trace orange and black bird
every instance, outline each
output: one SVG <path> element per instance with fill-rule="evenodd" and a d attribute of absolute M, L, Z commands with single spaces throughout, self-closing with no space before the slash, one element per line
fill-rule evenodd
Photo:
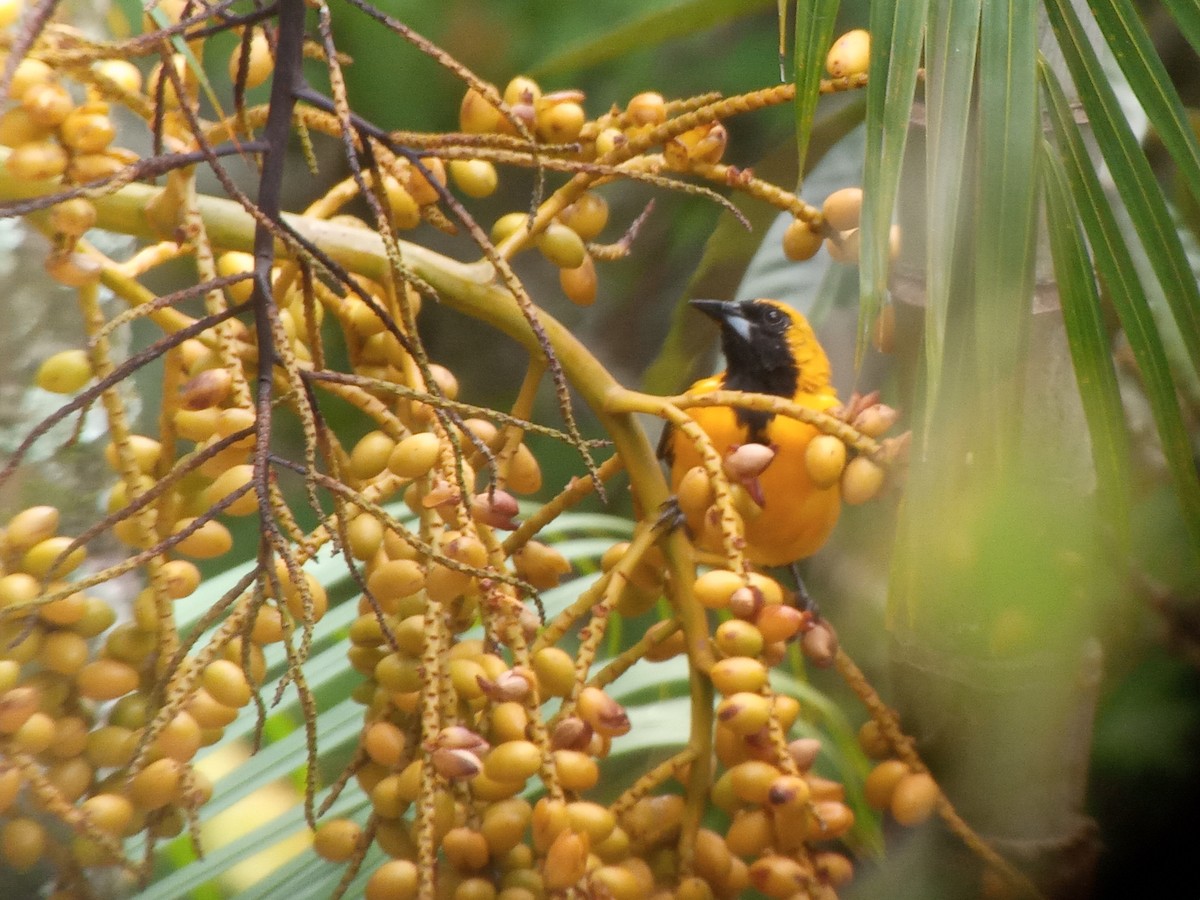
<path fill-rule="evenodd" d="M 760 512 L 745 518 L 746 553 L 752 563 L 765 566 L 786 566 L 815 553 L 826 541 L 840 516 L 840 486 L 819 487 L 812 481 L 805 459 L 808 443 L 821 432 L 813 426 L 784 416 L 722 406 L 693 408 L 688 412 L 711 439 L 721 458 L 744 443 L 757 443 L 772 446 L 776 455 L 758 477 Z M 826 411 L 840 404 L 830 380 L 830 364 L 806 317 L 785 304 L 768 298 L 740 301 L 694 300 L 691 304 L 717 322 L 727 370 L 692 384 L 689 395 L 729 390 L 777 395 L 817 411 Z M 677 491 L 685 473 L 702 462 L 700 455 L 685 434 L 672 430 L 664 434 L 662 454 L 671 464 L 672 489 Z"/>

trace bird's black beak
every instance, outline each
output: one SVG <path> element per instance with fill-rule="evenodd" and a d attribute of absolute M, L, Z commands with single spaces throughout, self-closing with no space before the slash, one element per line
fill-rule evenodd
<path fill-rule="evenodd" d="M 732 301 L 724 301 L 707 299 L 691 300 L 689 304 L 716 321 L 722 327 L 722 331 L 736 335 L 744 341 L 749 339 L 750 331 L 750 324 L 743 311 L 742 304 Z"/>
<path fill-rule="evenodd" d="M 709 299 L 698 299 L 690 301 L 690 305 L 702 312 L 719 323 L 724 323 L 731 313 L 736 312 L 736 304 L 731 302 Z"/>

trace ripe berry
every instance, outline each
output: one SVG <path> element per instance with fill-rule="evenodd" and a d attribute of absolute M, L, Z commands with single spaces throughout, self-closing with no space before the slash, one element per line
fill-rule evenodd
<path fill-rule="evenodd" d="M 75 678 L 80 695 L 88 699 L 101 701 L 115 699 L 129 693 L 137 688 L 139 680 L 138 671 L 131 666 L 118 660 L 101 658 L 89 663 L 80 669 Z"/>
<path fill-rule="evenodd" d="M 126 828 L 133 819 L 134 807 L 128 798 L 118 793 L 99 793 L 88 798 L 80 805 L 80 809 L 95 826 L 110 834 L 118 836 L 124 835 Z"/>
<path fill-rule="evenodd" d="M 26 143 L 42 140 L 46 138 L 49 130 L 36 122 L 24 107 L 12 107 L 0 114 L 0 145 L 8 147 L 16 147 Z"/>
<path fill-rule="evenodd" d="M 574 687 L 576 673 L 574 660 L 566 651 L 553 646 L 540 649 L 533 657 L 533 666 L 538 678 L 541 697 L 552 696 L 567 697 Z"/>
<path fill-rule="evenodd" d="M 586 834 L 580 834 L 569 829 L 561 832 L 551 843 L 546 853 L 546 857 L 542 872 L 545 886 L 549 891 L 565 891 L 581 879 L 585 873 L 590 849 L 590 840 Z"/>
<path fill-rule="evenodd" d="M 391 859 L 381 864 L 372 874 L 365 887 L 365 900 L 411 900 L 416 897 L 419 881 L 419 873 L 415 864 L 407 859 Z"/>
<path fill-rule="evenodd" d="M 524 229 L 529 220 L 528 214 L 519 212 L 511 212 L 503 215 L 495 221 L 490 231 L 489 237 L 494 244 L 499 244 L 518 231 Z"/>
<path fill-rule="evenodd" d="M 840 36 L 833 44 L 826 58 L 826 70 L 835 78 L 864 74 L 868 71 L 870 55 L 870 34 L 862 29 L 855 29 Z"/>
<path fill-rule="evenodd" d="M 894 818 L 901 824 L 910 826 L 922 823 L 930 817 L 936 808 L 940 793 L 937 784 L 927 772 L 905 774 L 896 782 L 890 800 L 890 809 Z"/>
<path fill-rule="evenodd" d="M 205 500 L 209 505 L 213 505 L 240 490 L 245 489 L 241 495 L 222 511 L 226 514 L 233 516 L 247 516 L 257 511 L 257 494 L 253 488 L 254 466 L 248 463 L 235 466 L 220 475 L 205 491 Z"/>
<path fill-rule="evenodd" d="M 562 269 L 576 269 L 583 265 L 587 254 L 583 241 L 575 231 L 559 222 L 553 220 L 536 239 L 537 247 L 547 259 Z"/>
<path fill-rule="evenodd" d="M 240 708 L 246 705 L 251 697 L 251 689 L 245 673 L 239 664 L 227 659 L 218 659 L 206 665 L 201 677 L 201 683 L 214 700 L 227 706 Z"/>
<path fill-rule="evenodd" d="M 804 623 L 805 615 L 793 606 L 782 604 L 771 604 L 762 606 L 755 618 L 755 625 L 761 640 L 766 643 L 774 643 L 788 640 L 796 634 Z"/>
<path fill-rule="evenodd" d="M 770 701 L 757 693 L 738 692 L 725 697 L 717 706 L 716 715 L 718 723 L 736 734 L 745 736 L 755 733 L 768 723 L 771 713 Z"/>
<path fill-rule="evenodd" d="M 504 89 L 503 96 L 504 102 L 511 107 L 521 104 L 532 106 L 542 97 L 542 90 L 534 80 L 526 76 L 518 75 L 511 79 Z"/>
<path fill-rule="evenodd" d="M 842 497 L 845 502 L 852 505 L 862 504 L 873 498 L 881 488 L 885 477 L 884 470 L 872 460 L 864 456 L 857 456 L 848 463 L 842 476 Z"/>
<path fill-rule="evenodd" d="M 264 83 L 274 71 L 274 63 L 267 38 L 261 29 L 255 27 L 249 39 L 249 52 L 245 68 L 245 84 L 247 88 L 254 88 Z M 239 44 L 231 53 L 228 66 L 230 80 L 235 82 L 242 51 Z"/>
<path fill-rule="evenodd" d="M 883 810 L 889 807 L 897 785 L 901 779 L 910 774 L 911 770 L 907 764 L 897 759 L 888 759 L 877 764 L 869 773 L 864 784 L 864 794 L 868 804 L 875 809 Z"/>
<path fill-rule="evenodd" d="M 8 522 L 4 532 L 5 543 L 8 550 L 12 551 L 28 548 L 55 534 L 60 520 L 59 510 L 53 506 L 41 505 L 27 508 L 14 515 Z M 32 599 L 36 594 L 23 596 L 30 589 L 20 580 L 23 599 L 19 600 L 5 592 L 0 592 L 0 603 L 7 595 L 10 602 L 25 602 Z M 8 591 L 16 590 L 18 582 L 9 581 L 11 576 L 6 576 L 0 580 L 0 585 L 5 585 Z"/>
<path fill-rule="evenodd" d="M 96 209 L 91 200 L 83 197 L 75 197 L 59 203 L 52 207 L 50 213 L 50 222 L 52 227 L 56 232 L 75 238 L 79 237 L 95 225 L 97 214 Z"/>
<path fill-rule="evenodd" d="M 784 232 L 783 241 L 783 248 L 786 258 L 795 261 L 802 261 L 812 258 L 820 248 L 823 240 L 822 235 L 811 227 L 806 221 L 796 219 L 792 221 Z"/>
<path fill-rule="evenodd" d="M 828 196 L 823 205 L 822 213 L 829 227 L 840 232 L 858 228 L 861 213 L 862 201 L 862 189 L 857 187 L 849 187 L 835 191 Z"/>
<path fill-rule="evenodd" d="M 43 127 L 50 128 L 59 126 L 68 116 L 74 108 L 74 103 L 70 95 L 62 85 L 52 82 L 42 82 L 30 86 L 21 96 L 22 107 L 28 111 L 33 120 Z"/>
<path fill-rule="evenodd" d="M 393 227 L 402 230 L 415 228 L 421 221 L 421 214 L 418 202 L 406 187 L 396 178 L 389 174 L 385 174 L 383 180 L 384 192 L 391 215 Z"/>
<path fill-rule="evenodd" d="M 116 128 L 106 111 L 98 111 L 89 104 L 70 112 L 60 126 L 59 133 L 62 143 L 73 152 L 83 154 L 95 154 L 103 152 L 112 142 L 116 135 Z"/>
<path fill-rule="evenodd" d="M 544 95 L 535 105 L 535 131 L 542 140 L 552 143 L 567 143 L 575 140 L 579 135 L 587 119 L 586 113 L 578 100 L 582 95 L 576 91 L 563 91 Z"/>
<path fill-rule="evenodd" d="M 585 192 L 556 216 L 561 222 L 574 230 L 585 241 L 594 240 L 603 230 L 607 223 L 609 214 L 607 201 L 601 196 L 592 192 Z"/>
<path fill-rule="evenodd" d="M 344 862 L 355 853 L 362 834 L 362 828 L 355 822 L 348 819 L 327 819 L 319 824 L 313 838 L 313 847 L 315 852 L 324 859 L 331 862 Z"/>
<path fill-rule="evenodd" d="M 817 488 L 828 488 L 837 483 L 841 477 L 846 464 L 847 453 L 845 444 L 838 438 L 832 435 L 821 434 L 812 438 L 805 450 L 805 463 L 810 477 Z"/>
<path fill-rule="evenodd" d="M 227 527 L 218 521 L 210 519 L 202 524 L 186 538 L 174 546 L 177 553 L 197 559 L 209 559 L 221 556 L 232 549 L 233 543 L 232 535 Z M 176 524 L 174 531 L 178 534 L 196 520 L 194 518 L 180 519 Z"/>
<path fill-rule="evenodd" d="M 420 432 L 409 436 L 398 442 L 387 458 L 387 468 L 400 477 L 414 479 L 422 477 L 427 474 L 436 462 L 440 451 L 440 442 L 435 434 L 427 432 Z"/>
<path fill-rule="evenodd" d="M 18 731 L 33 714 L 37 712 L 40 701 L 40 693 L 37 688 L 27 685 L 23 685 L 10 689 L 0 696 L 0 734 L 12 734 Z"/>
<path fill-rule="evenodd" d="M 484 198 L 494 193 L 498 185 L 498 176 L 494 164 L 487 160 L 473 159 L 475 160 L 451 160 L 448 165 L 450 176 L 461 191 L 468 196 L 474 198 Z"/>
<path fill-rule="evenodd" d="M 444 186 L 447 180 L 445 166 L 440 158 L 433 156 L 423 156 L 420 161 L 424 171 L 413 165 L 407 170 L 404 186 L 418 205 L 422 206 L 437 202 L 441 197 L 435 184 Z"/>
<path fill-rule="evenodd" d="M 92 71 L 101 78 L 112 82 L 123 91 L 130 93 L 139 93 L 142 86 L 142 78 L 140 70 L 129 61 L 120 59 L 101 60 L 93 64 Z"/>
<path fill-rule="evenodd" d="M 176 759 L 162 758 L 150 763 L 129 781 L 128 795 L 137 806 L 144 810 L 159 809 L 176 800 L 182 776 L 182 766 Z"/>
<path fill-rule="evenodd" d="M 0 827 L 0 855 L 8 865 L 18 872 L 26 872 L 33 868 L 42 857 L 47 848 L 48 838 L 44 827 L 34 819 L 25 817 L 11 818 Z"/>
<path fill-rule="evenodd" d="M 76 547 L 64 556 L 73 539 L 67 536 L 54 536 L 41 541 L 29 548 L 21 558 L 20 567 L 23 571 L 37 578 L 45 578 L 49 576 L 60 578 L 65 576 L 79 566 L 86 559 L 86 550 L 82 547 Z M 70 621 L 77 621 L 77 616 Z"/>
<path fill-rule="evenodd" d="M 403 732 L 394 724 L 384 721 L 378 721 L 371 725 L 364 734 L 363 746 L 370 758 L 377 763 L 388 768 L 396 768 L 403 758 L 407 742 Z"/>
<path fill-rule="evenodd" d="M 715 569 L 700 576 L 696 581 L 693 588 L 693 596 L 703 606 L 710 609 L 722 609 L 727 607 L 734 592 L 744 586 L 744 580 L 742 576 L 729 570 Z"/>
<path fill-rule="evenodd" d="M 460 127 L 463 132 L 471 134 L 493 133 L 500 130 L 503 117 L 499 110 L 486 100 L 483 96 L 473 89 L 468 89 L 465 94 L 460 107 L 459 118 Z"/>
<path fill-rule="evenodd" d="M 59 351 L 45 359 L 40 366 L 35 377 L 35 383 L 42 389 L 53 393 L 64 394 L 74 393 L 84 387 L 93 378 L 93 371 L 87 352 L 81 349 Z"/>
<path fill-rule="evenodd" d="M 510 460 L 506 474 L 506 488 L 514 493 L 521 495 L 535 494 L 541 488 L 543 479 L 540 465 L 532 452 L 526 444 L 522 443 L 517 448 L 513 456 Z"/>
<path fill-rule="evenodd" d="M 351 451 L 350 460 L 350 472 L 354 477 L 364 481 L 375 477 L 387 467 L 391 456 L 397 445 L 393 439 L 382 431 L 372 431 L 359 440 Z"/>
<path fill-rule="evenodd" d="M 600 735 L 611 737 L 619 736 L 630 732 L 631 726 L 626 710 L 599 688 L 589 686 L 582 690 L 577 699 L 577 714 Z"/>
<path fill-rule="evenodd" d="M 756 659 L 745 656 L 733 656 L 716 662 L 711 669 L 710 676 L 717 691 L 726 696 L 742 692 L 758 692 L 767 682 L 767 672 L 762 663 Z"/>
<path fill-rule="evenodd" d="M 727 846 L 732 853 L 742 857 L 757 857 L 773 842 L 773 831 L 770 817 L 767 811 L 760 809 L 751 809 L 737 812 L 725 835 Z"/>
<path fill-rule="evenodd" d="M 656 92 L 644 92 L 631 98 L 626 109 L 626 116 L 629 123 L 634 126 L 645 125 L 657 125 L 663 123 L 666 119 L 666 109 L 664 96 Z"/>
<path fill-rule="evenodd" d="M 513 555 L 512 560 L 518 576 L 540 590 L 546 590 L 557 585 L 562 576 L 571 571 L 571 565 L 562 554 L 553 548 L 536 541 L 530 541 Z"/>
<path fill-rule="evenodd" d="M 27 57 L 19 62 L 9 84 L 9 98 L 20 102 L 26 93 L 35 86 L 53 82 L 56 76 L 51 66 L 42 61 Z"/>

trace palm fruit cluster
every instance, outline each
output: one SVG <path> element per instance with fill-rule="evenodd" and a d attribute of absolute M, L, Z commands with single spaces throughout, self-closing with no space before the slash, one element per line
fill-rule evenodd
<path fill-rule="evenodd" d="M 697 578 L 685 605 L 700 612 L 698 642 L 673 614 L 613 656 L 600 649 L 611 620 L 645 615 L 681 582 L 648 519 L 598 560 L 598 580 L 548 623 L 534 601 L 573 569 L 537 532 L 594 488 L 583 478 L 534 511 L 517 500 L 543 491 L 541 466 L 528 444 L 528 402 L 508 414 L 466 405 L 452 371 L 427 359 L 414 324 L 430 285 L 384 276 L 328 279 L 281 252 L 267 274 L 271 314 L 253 322 L 228 310 L 256 298 L 248 242 L 225 246 L 198 227 L 191 167 L 174 168 L 145 217 L 164 238 L 119 265 L 82 241 L 106 201 L 75 192 L 49 209 L 50 275 L 78 289 L 90 343 L 46 359 L 34 379 L 40 388 L 102 404 L 113 436 L 104 456 L 113 472 L 101 524 L 78 539 L 58 534 L 59 511 L 42 505 L 17 512 L 0 537 L 0 848 L 2 865 L 24 873 L 41 866 L 57 900 L 89 896 L 88 878 L 101 870 L 144 881 L 157 842 L 197 826 L 213 787 L 196 762 L 283 672 L 314 717 L 302 680 L 307 654 L 333 602 L 356 604 L 342 641 L 364 717 L 351 760 L 332 788 L 361 798 L 358 817 L 314 817 L 313 851 L 352 874 L 373 847 L 385 855 L 366 880 L 367 898 L 738 897 L 753 888 L 770 897 L 832 897 L 854 872 L 840 841 L 855 825 L 843 784 L 817 773 L 821 741 L 794 735 L 807 710 L 771 687 L 770 672 L 798 639 L 811 659 L 828 662 L 835 637 L 793 606 L 778 581 L 726 561 Z M 393 233 L 428 225 L 449 231 L 453 203 L 491 195 L 502 163 L 589 177 L 553 191 L 536 210 L 502 215 L 481 247 L 492 268 L 533 247 L 558 269 L 563 295 L 582 306 L 597 299 L 596 262 L 627 253 L 637 228 L 605 245 L 609 208 L 596 186 L 621 177 L 675 189 L 698 184 L 745 191 L 797 217 L 784 246 L 795 259 L 845 249 L 858 215 L 817 208 L 724 162 L 727 116 L 790 99 L 776 88 L 742 98 L 672 101 L 650 90 L 592 119 L 578 90 L 546 91 L 523 75 L 500 89 L 470 81 L 460 111 L 460 134 L 429 136 L 420 153 L 404 154 L 380 140 L 371 167 L 332 188 L 305 211 L 307 218 L 361 231 L 367 223 L 343 210 L 367 189 Z M 151 124 L 170 152 L 194 152 L 200 123 L 216 141 L 262 125 L 264 108 L 239 109 L 219 122 L 198 123 L 200 79 L 178 44 L 148 74 L 105 48 L 55 64 L 69 28 L 55 24 L 15 68 L 0 129 L 7 173 L 69 190 L 134 173 L 138 157 L 118 147 L 109 108 L 118 103 Z M 631 667 L 687 655 L 719 695 L 694 713 L 712 727 L 664 764 L 632 777 L 606 761 L 635 726 L 609 685 Z M 163 397 L 152 427 L 136 431 L 117 391 L 96 386 L 115 369 L 104 340 L 111 326 L 95 303 L 94 284 L 102 274 L 127 303 L 173 335 L 156 356 Z M 888 409 L 858 397 L 808 462 L 814 477 L 840 483 L 849 503 L 869 500 L 883 480 L 873 439 L 892 425 Z M 325 492 L 318 525 L 302 528 L 263 454 L 260 355 L 268 346 L 277 412 L 295 417 L 304 433 L 306 490 Z M 258 517 L 264 547 L 257 569 L 183 634 L 174 611 L 204 584 L 203 566 L 246 556 L 234 546 L 238 520 Z M 189 253 L 203 280 L 204 319 L 194 317 L 129 282 Z M 239 24 L 228 73 L 241 90 L 261 84 L 278 64 L 272 30 Z M 160 3 L 146 29 L 180 24 L 193 57 L 204 48 L 207 11 L 177 1 Z M 359 590 L 340 602 L 304 564 L 331 546 L 353 565 Z M 866 53 L 858 36 L 830 58 L 831 90 L 861 86 Z M 308 392 L 331 396 L 354 411 L 358 428 L 343 440 L 322 427 Z M 922 793 L 889 767 L 870 793 L 901 821 L 920 818 L 895 796 Z M 86 559 L 85 545 L 102 531 L 128 549 L 126 561 L 106 567 Z M 312 107 L 303 120 L 312 133 L 341 136 L 337 115 Z M 705 518 L 714 486 L 706 475 L 701 504 L 680 496 L 685 516 Z M 730 460 L 719 481 L 731 491 L 756 461 Z M 123 595 L 116 578 L 132 573 L 141 581 Z M 344 372 L 327 368 L 333 350 L 348 361 Z M 130 856 L 131 837 L 145 838 L 142 858 Z"/>
<path fill-rule="evenodd" d="M 0 806 L 0 852 L 4 866 L 23 873 L 43 863 L 69 872 L 125 864 L 123 839 L 144 832 L 163 838 L 181 833 L 188 815 L 211 795 L 212 785 L 191 764 L 200 748 L 221 739 L 223 729 L 251 699 L 251 687 L 236 646 L 230 644 L 228 656 L 211 660 L 200 673 L 198 690 L 150 738 L 146 730 L 155 713 L 155 666 L 159 645 L 154 631 L 141 628 L 136 621 L 118 622 L 119 612 L 108 593 L 75 587 L 87 554 L 78 540 L 58 532 L 61 512 L 52 506 L 34 506 L 12 515 L 0 531 Z M 165 564 L 160 574 L 170 595 L 184 595 L 200 580 L 192 564 Z M 65 889 L 54 896 L 75 896 Z"/>

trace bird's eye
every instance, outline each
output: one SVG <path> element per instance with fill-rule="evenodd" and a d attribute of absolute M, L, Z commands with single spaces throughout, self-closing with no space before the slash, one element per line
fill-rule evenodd
<path fill-rule="evenodd" d="M 780 310 L 774 307 L 768 307 L 764 317 L 764 321 L 768 326 L 777 327 L 785 323 L 786 317 Z"/>

